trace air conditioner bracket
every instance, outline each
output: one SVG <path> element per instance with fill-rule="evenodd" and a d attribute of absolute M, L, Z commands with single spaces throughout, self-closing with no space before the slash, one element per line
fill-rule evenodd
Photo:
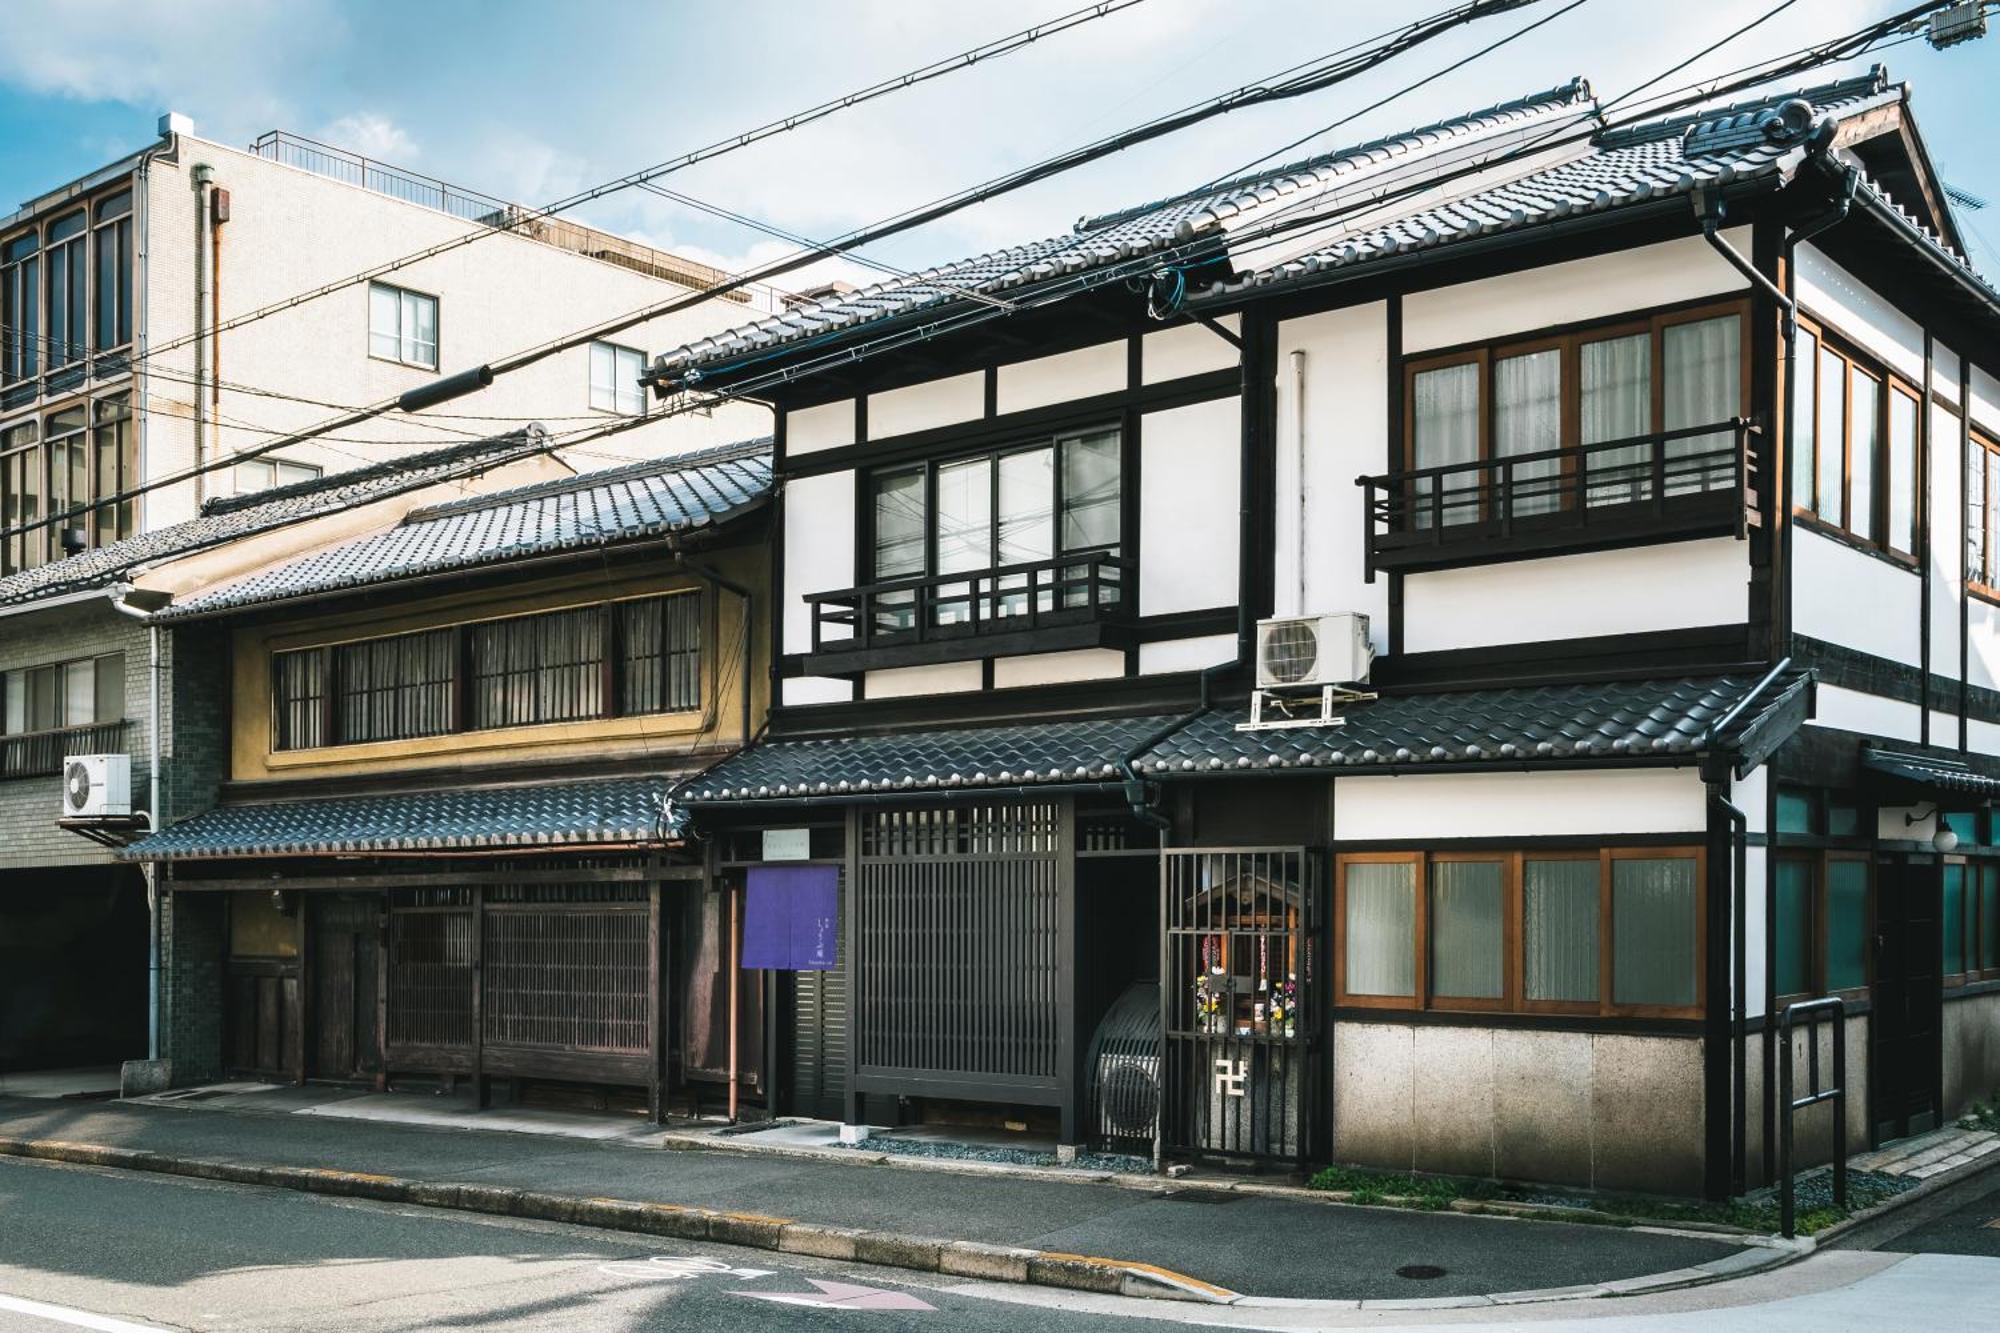
<path fill-rule="evenodd" d="M 1313 710 L 1313 696 L 1300 693 L 1287 694 L 1276 690 L 1260 689 L 1252 692 L 1250 719 L 1235 726 L 1238 732 L 1342 726 L 1346 720 L 1337 710 L 1346 704 L 1373 700 L 1379 697 L 1375 693 L 1327 683 L 1317 691 L 1317 710 Z"/>

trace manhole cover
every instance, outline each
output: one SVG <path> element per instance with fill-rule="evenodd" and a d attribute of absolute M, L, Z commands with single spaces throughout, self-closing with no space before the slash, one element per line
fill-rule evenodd
<path fill-rule="evenodd" d="M 1438 1266 L 1426 1264 L 1404 1265 L 1395 1270 L 1397 1277 L 1413 1280 L 1427 1280 L 1439 1278 L 1446 1274 L 1446 1270 Z"/>

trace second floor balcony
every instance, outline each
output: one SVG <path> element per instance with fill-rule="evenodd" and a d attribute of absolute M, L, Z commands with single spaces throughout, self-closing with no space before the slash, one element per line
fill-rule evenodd
<path fill-rule="evenodd" d="M 1371 579 L 1377 571 L 1413 572 L 1715 535 L 1743 536 L 1754 523 L 1755 425 L 1740 419 L 1546 451 L 1477 459 L 1359 478 L 1366 504 L 1366 568 Z"/>
<path fill-rule="evenodd" d="M 0 735 L 0 779 L 58 776 L 62 774 L 65 759 L 70 755 L 120 753 L 126 750 L 127 720 L 118 720 L 51 729 Z"/>
<path fill-rule="evenodd" d="M 1124 647 L 1131 620 L 1132 563 L 1112 550 L 1099 550 L 986 569 L 894 578 L 854 588 L 806 595 L 812 616 L 807 674 L 840 675 L 890 667 L 923 665 L 985 657 L 1095 647 Z"/>

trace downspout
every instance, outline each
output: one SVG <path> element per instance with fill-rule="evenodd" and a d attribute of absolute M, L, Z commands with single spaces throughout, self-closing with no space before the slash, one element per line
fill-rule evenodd
<path fill-rule="evenodd" d="M 108 601 L 115 610 L 147 624 L 149 644 L 148 789 L 147 832 L 157 831 L 162 825 L 160 806 L 161 731 L 160 722 L 160 630 L 147 613 L 126 603 L 129 588 L 114 592 Z M 157 863 L 148 863 L 142 868 L 147 884 L 148 923 L 148 1060 L 160 1059 L 160 1030 L 161 914 Z"/>
<path fill-rule="evenodd" d="M 147 359 L 149 294 L 150 170 L 154 157 L 176 143 L 175 135 L 166 135 L 162 143 L 141 153 L 134 175 L 134 210 L 135 250 L 133 279 L 134 361 L 137 368 L 132 407 L 137 439 L 137 481 L 149 480 L 150 373 Z M 150 492 L 139 497 L 135 531 L 150 532 Z"/>
<path fill-rule="evenodd" d="M 1306 411 L 1305 400 L 1307 351 L 1303 348 L 1295 348 L 1290 353 L 1293 387 L 1295 426 L 1295 480 L 1298 488 L 1296 546 L 1296 586 L 1294 615 L 1307 615 L 1307 507 L 1306 472 L 1308 455 L 1306 433 Z"/>
<path fill-rule="evenodd" d="M 1200 672 L 1197 708 L 1139 741 L 1118 760 L 1117 769 L 1123 779 L 1123 791 L 1133 817 L 1143 823 L 1160 831 L 1163 839 L 1173 822 L 1153 808 L 1153 797 L 1149 796 L 1146 783 L 1139 775 L 1134 766 L 1140 757 L 1202 717 L 1211 708 L 1211 685 L 1216 676 L 1236 665 L 1236 660 L 1232 659 L 1206 667 Z"/>
<path fill-rule="evenodd" d="M 1729 1121 L 1729 1194 L 1740 1195 L 1747 1187 L 1747 1022 L 1746 1007 L 1747 969 L 1746 946 L 1747 914 L 1747 815 L 1724 795 L 1726 780 L 1713 779 L 1708 782 L 1711 811 L 1722 814 L 1730 826 L 1730 867 L 1727 878 L 1730 931 L 1730 1001 L 1725 1013 L 1727 1039 L 1731 1045 L 1731 1097 Z M 1711 1038 L 1716 1025 L 1711 1015 Z M 1711 922 L 1718 915 L 1711 906 Z"/>
<path fill-rule="evenodd" d="M 210 201 L 214 172 L 210 164 L 200 163 L 194 166 L 191 175 L 196 194 L 195 249 L 194 371 L 192 428 L 194 465 L 198 470 L 206 464 L 207 406 L 205 399 L 208 377 L 211 274 Z M 207 473 L 198 471 L 194 478 L 197 510 L 207 496 Z"/>

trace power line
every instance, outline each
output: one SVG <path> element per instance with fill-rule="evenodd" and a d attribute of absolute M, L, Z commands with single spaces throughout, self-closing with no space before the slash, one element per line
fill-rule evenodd
<path fill-rule="evenodd" d="M 1345 47 L 1336 56 L 1291 67 L 1284 77 L 1246 85 L 896 215 L 874 224 L 687 294 L 492 361 L 485 367 L 494 377 L 524 368 L 558 354 L 859 246 L 894 235 L 1131 147 L 1245 107 L 1292 99 L 1338 84 L 1459 27 L 1531 4 L 1538 0 L 1470 0 L 1403 26 L 1376 46 L 1351 55 Z M 399 400 L 391 399 L 241 452 L 230 459 L 201 464 L 98 502 L 117 503 L 148 491 L 187 481 L 220 467 L 348 427 L 395 409 Z M 45 521 L 0 532 L 0 537 L 49 525 Z"/>

